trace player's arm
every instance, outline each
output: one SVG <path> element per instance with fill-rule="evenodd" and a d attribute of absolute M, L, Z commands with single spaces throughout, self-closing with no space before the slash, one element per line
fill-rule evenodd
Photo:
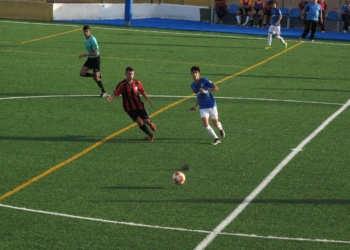
<path fill-rule="evenodd" d="M 218 87 L 214 84 L 214 86 L 209 90 L 207 91 L 210 92 L 214 92 L 218 91 Z"/>
<path fill-rule="evenodd" d="M 149 102 L 150 106 L 153 106 L 153 103 L 149 98 L 145 91 L 143 90 L 144 91 L 140 91 L 140 92 L 145 99 Z"/>
<path fill-rule="evenodd" d="M 79 59 L 84 57 L 93 56 L 97 56 L 98 54 L 98 50 L 97 49 L 93 51 L 94 52 L 79 55 Z"/>
<path fill-rule="evenodd" d="M 190 108 L 191 111 L 197 110 L 198 104 L 198 100 L 195 105 L 195 106 Z"/>
<path fill-rule="evenodd" d="M 114 92 L 107 98 L 107 102 L 109 102 L 115 98 L 115 97 L 119 97 L 121 95 L 123 88 L 124 85 L 120 83 L 119 83 L 116 88 Z"/>
<path fill-rule="evenodd" d="M 305 17 L 305 8 L 304 8 L 301 13 L 301 19 L 303 20 Z"/>

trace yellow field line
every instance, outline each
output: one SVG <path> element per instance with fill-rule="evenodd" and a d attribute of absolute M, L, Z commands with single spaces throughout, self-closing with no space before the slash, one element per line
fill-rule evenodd
<path fill-rule="evenodd" d="M 60 168 L 64 166 L 81 157 L 99 146 L 105 142 L 122 133 L 136 126 L 136 122 L 108 136 L 96 143 L 77 154 L 66 160 L 52 167 L 41 174 L 33 178 L 1 196 L 0 197 L 0 201 L 5 199 L 23 189 L 35 182 L 48 175 Z M 273 59 L 302 44 L 303 43 L 299 43 L 271 57 L 261 62 L 230 76 L 216 82 L 217 85 L 225 81 L 235 77 L 255 68 Z M 191 98 L 195 95 L 193 94 L 179 100 L 179 101 L 174 102 L 150 115 L 151 118 L 187 100 Z"/>
<path fill-rule="evenodd" d="M 31 40 L 27 41 L 21 42 L 21 44 L 25 44 L 28 43 L 42 40 L 58 36 L 74 32 L 78 31 L 82 31 L 82 29 L 80 28 L 78 29 L 77 29 L 69 31 L 56 34 L 49 36 L 44 37 Z"/>

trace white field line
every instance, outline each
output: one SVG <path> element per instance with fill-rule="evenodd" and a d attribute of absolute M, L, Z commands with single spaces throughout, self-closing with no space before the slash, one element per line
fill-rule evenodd
<path fill-rule="evenodd" d="M 190 30 L 184 30 L 183 32 L 179 32 L 179 30 L 173 31 L 161 31 L 161 29 L 157 30 L 144 30 L 140 29 L 120 28 L 110 27 L 106 27 L 94 26 L 94 28 L 109 30 L 123 31 L 145 33 L 152 33 L 163 34 L 178 35 L 195 36 L 206 37 L 229 38 L 239 39 L 262 40 L 266 40 L 265 37 L 258 36 L 254 36 L 248 37 L 250 35 L 244 36 L 237 36 L 233 34 L 232 35 L 212 34 L 213 30 L 211 33 L 207 32 L 202 33 L 198 32 L 194 33 Z M 67 27 L 82 27 L 82 24 L 77 24 L 51 23 L 39 23 L 19 21 L 4 20 L 0 20 L 0 22 L 4 22 L 17 24 L 38 25 L 54 26 Z M 327 42 L 321 41 L 317 41 L 313 43 L 325 44 L 329 45 L 350 46 L 350 43 L 342 41 L 340 41 L 337 43 Z M 145 29 L 157 29 L 155 28 L 149 28 L 145 27 Z M 224 33 L 221 30 L 220 33 Z"/>
<path fill-rule="evenodd" d="M 42 210 L 36 210 L 22 207 L 18 207 L 2 204 L 0 204 L 0 207 L 29 212 L 49 215 L 74 219 L 84 220 L 103 223 L 117 224 L 122 225 L 130 226 L 141 227 L 166 230 L 181 231 L 199 233 L 210 234 L 212 231 L 199 230 L 180 228 L 168 227 L 158 226 L 128 222 L 123 222 L 90 217 L 78 216 L 60 213 L 44 211 Z M 285 237 L 273 236 L 261 236 L 253 234 L 228 233 L 227 233 L 219 233 L 223 235 L 241 237 L 256 238 L 271 239 L 275 240 L 296 241 L 321 242 L 326 243 L 333 243 L 350 244 L 350 241 L 335 240 L 323 239 L 318 239 L 296 238 Z"/>
<path fill-rule="evenodd" d="M 197 246 L 194 250 L 201 250 L 206 248 L 216 237 L 216 236 L 220 234 L 224 228 L 232 222 L 254 199 L 276 176 L 302 149 L 333 120 L 347 108 L 349 107 L 350 103 L 350 98 L 344 105 L 327 119 L 314 131 L 297 146 L 296 150 L 294 150 L 268 175 L 244 200 L 229 216 L 225 219 L 201 242 Z"/>
<path fill-rule="evenodd" d="M 241 100 L 262 101 L 279 102 L 300 103 L 311 104 L 332 105 L 337 105 L 341 106 L 345 104 L 343 103 L 335 103 L 323 102 L 303 101 L 293 100 L 273 99 L 255 98 L 233 97 L 220 97 L 216 96 L 215 98 L 218 99 L 222 99 Z M 52 98 L 73 97 L 96 97 L 99 95 L 45 95 L 41 96 L 30 96 L 8 97 L 0 97 L 0 100 L 8 100 L 25 99 L 46 98 Z M 190 96 L 181 96 L 159 95 L 148 95 L 149 97 L 162 98 L 185 98 Z M 196 96 L 192 96 L 191 98 L 196 98 Z"/>

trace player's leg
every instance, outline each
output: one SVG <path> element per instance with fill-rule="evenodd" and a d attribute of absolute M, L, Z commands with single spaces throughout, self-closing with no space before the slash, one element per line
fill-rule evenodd
<path fill-rule="evenodd" d="M 317 29 L 318 22 L 316 21 L 312 21 L 311 27 L 311 31 L 310 40 L 313 41 L 314 41 L 315 34 Z"/>
<path fill-rule="evenodd" d="M 79 74 L 80 74 L 81 77 L 93 77 L 93 74 L 92 74 L 88 72 L 89 68 L 88 66 L 84 66 L 86 65 L 84 64 L 81 69 Z"/>
<path fill-rule="evenodd" d="M 261 10 L 263 9 L 259 10 L 258 14 L 260 15 L 259 25 L 256 27 L 261 27 L 262 25 L 264 14 L 263 10 Z"/>
<path fill-rule="evenodd" d="M 301 36 L 301 39 L 304 39 L 306 37 L 310 30 L 311 22 L 312 21 L 308 20 L 306 22 L 305 28 Z"/>
<path fill-rule="evenodd" d="M 247 8 L 246 10 L 245 8 L 246 18 L 246 19 L 243 25 L 244 26 L 246 26 L 248 23 L 250 18 L 251 8 Z"/>
<path fill-rule="evenodd" d="M 272 38 L 274 31 L 274 26 L 270 26 L 268 31 L 268 35 L 267 42 L 268 45 L 269 46 L 265 47 L 265 49 L 269 49 L 271 48 Z"/>
<path fill-rule="evenodd" d="M 238 9 L 236 12 L 236 13 L 237 26 L 239 26 L 241 25 L 241 15 L 243 11 L 241 10 L 243 9 Z"/>
<path fill-rule="evenodd" d="M 100 57 L 98 56 L 97 58 L 93 58 L 93 77 L 95 81 L 101 90 L 101 92 L 100 96 L 103 97 L 107 95 L 106 91 L 105 90 L 101 80 L 100 67 Z"/>
<path fill-rule="evenodd" d="M 256 9 L 253 9 L 250 13 L 250 26 L 253 27 L 254 25 L 254 21 L 253 18 L 254 20 L 254 15 L 257 14 L 257 13 Z"/>
<path fill-rule="evenodd" d="M 149 117 L 149 115 L 147 111 L 147 110 L 144 109 L 139 111 L 139 115 L 143 121 L 145 123 L 150 126 L 150 127 L 152 131 L 156 131 L 156 126 Z"/>
<path fill-rule="evenodd" d="M 275 29 L 276 38 L 282 42 L 285 46 L 285 50 L 287 48 L 287 44 L 284 40 L 283 37 L 280 36 L 280 26 L 275 26 L 274 25 Z"/>
<path fill-rule="evenodd" d="M 139 111 L 128 111 L 127 113 L 132 120 L 137 123 L 140 129 L 149 136 L 148 140 L 151 141 L 155 140 L 153 135 L 149 130 L 144 121 L 140 116 L 140 115 Z"/>
<path fill-rule="evenodd" d="M 219 129 L 220 130 L 220 134 L 223 139 L 225 136 L 225 132 L 220 121 L 219 122 L 218 113 L 217 107 L 213 107 L 215 108 L 210 109 L 210 118 L 212 119 L 213 125 Z"/>
<path fill-rule="evenodd" d="M 200 114 L 203 125 L 208 133 L 214 138 L 214 142 L 213 145 L 217 145 L 217 144 L 221 143 L 212 127 L 210 126 L 209 121 L 210 112 L 209 109 L 201 109 L 200 112 Z"/>

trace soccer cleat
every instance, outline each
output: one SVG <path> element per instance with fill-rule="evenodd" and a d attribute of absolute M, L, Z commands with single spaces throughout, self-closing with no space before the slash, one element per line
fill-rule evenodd
<path fill-rule="evenodd" d="M 343 30 L 343 33 L 347 33 L 347 31 L 345 30 Z"/>
<path fill-rule="evenodd" d="M 105 97 L 107 94 L 107 92 L 104 92 L 100 94 L 100 97 Z"/>
<path fill-rule="evenodd" d="M 213 145 L 217 145 L 221 143 L 221 142 L 217 137 L 214 141 L 215 142 L 211 144 Z"/>
<path fill-rule="evenodd" d="M 254 27 L 259 28 L 260 28 L 260 25 L 257 25 Z"/>
<path fill-rule="evenodd" d="M 149 125 L 152 131 L 156 131 L 156 125 L 153 123 L 152 123 Z"/>
<path fill-rule="evenodd" d="M 148 141 L 153 142 L 154 140 L 154 135 L 153 134 L 149 136 Z"/>
<path fill-rule="evenodd" d="M 324 29 L 322 32 L 323 33 L 325 33 Z"/>
<path fill-rule="evenodd" d="M 303 38 L 301 36 L 300 38 L 300 42 L 303 42 Z"/>
<path fill-rule="evenodd" d="M 241 23 L 239 22 L 238 21 L 237 26 L 241 26 Z"/>
<path fill-rule="evenodd" d="M 271 46 L 267 46 L 266 48 L 265 46 L 265 50 L 271 49 Z"/>
<path fill-rule="evenodd" d="M 241 25 L 245 26 L 247 25 L 247 24 L 246 22 Z"/>
<path fill-rule="evenodd" d="M 225 138 L 225 132 L 222 128 L 222 130 L 220 130 L 220 134 L 222 138 Z"/>
<path fill-rule="evenodd" d="M 285 43 L 284 45 L 284 49 L 287 49 L 288 45 L 288 43 Z"/>
<path fill-rule="evenodd" d="M 313 38 L 312 40 L 309 41 L 314 42 Z"/>

